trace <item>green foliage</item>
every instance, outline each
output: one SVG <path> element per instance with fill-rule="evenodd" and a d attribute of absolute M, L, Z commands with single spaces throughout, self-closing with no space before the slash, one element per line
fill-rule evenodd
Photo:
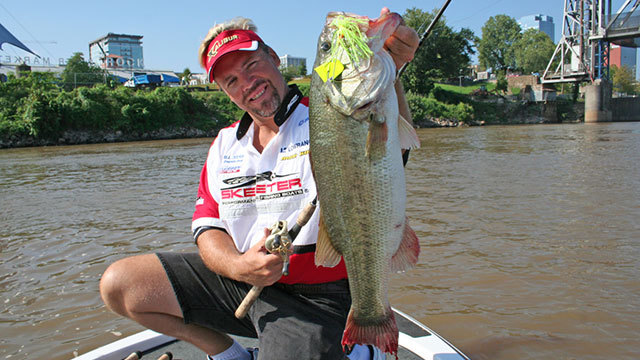
<path fill-rule="evenodd" d="M 72 57 L 68 59 L 67 64 L 61 76 L 62 81 L 66 90 L 70 90 L 79 86 L 89 86 L 100 83 L 106 83 L 108 78 L 111 77 L 105 71 L 95 66 L 90 64 L 84 60 L 82 53 L 76 52 Z"/>
<path fill-rule="evenodd" d="M 178 73 L 177 75 L 181 82 L 181 83 L 186 84 L 188 85 L 192 77 L 192 73 L 188 67 L 184 69 L 182 73 Z"/>
<path fill-rule="evenodd" d="M 521 28 L 515 19 L 506 15 L 498 15 L 490 17 L 482 28 L 482 38 L 478 41 L 479 60 L 481 64 L 487 68 L 501 69 L 512 68 L 516 67 L 516 61 L 513 44 L 517 42 L 521 36 Z"/>
<path fill-rule="evenodd" d="M 47 73 L 31 73 L 28 77 L 20 78 L 10 77 L 6 83 L 0 83 L 0 139 L 9 139 L 14 136 L 57 140 L 66 130 L 110 131 L 137 134 L 154 130 L 187 127 L 209 130 L 222 127 L 240 118 L 242 113 L 228 98 L 224 93 L 218 91 L 194 94 L 189 93 L 183 88 L 171 88 L 161 87 L 154 90 L 143 90 L 137 91 L 123 87 L 113 89 L 101 83 L 93 87 L 82 87 L 68 91 L 62 91 L 54 84 L 55 78 Z"/>
<path fill-rule="evenodd" d="M 216 92 L 197 93 L 193 95 L 201 101 L 209 114 L 216 120 L 215 127 L 221 127 L 226 126 L 240 119 L 244 112 L 239 108 L 221 91 L 214 91 Z"/>
<path fill-rule="evenodd" d="M 298 83 L 297 85 L 304 97 L 308 97 L 309 96 L 310 84 L 308 83 Z"/>
<path fill-rule="evenodd" d="M 479 89 L 483 88 L 488 91 L 491 91 L 495 89 L 495 83 L 481 83 L 477 84 L 468 86 L 461 86 L 446 84 L 435 84 L 435 88 L 446 90 L 449 92 L 468 95 Z M 434 93 L 435 89 L 431 92 Z"/>
<path fill-rule="evenodd" d="M 0 83 L 0 134 L 15 135 L 26 135 L 37 136 L 49 134 L 59 119 L 47 111 L 47 106 L 51 100 L 58 92 L 53 74 L 49 73 L 31 73 L 25 77 L 17 78 L 11 75 L 6 83 Z"/>
<path fill-rule="evenodd" d="M 529 29 L 524 32 L 520 38 L 514 42 L 514 54 L 517 68 L 526 74 L 534 73 L 536 72 L 542 74 L 549 62 L 555 50 L 555 45 L 547 34 L 536 29 Z"/>
<path fill-rule="evenodd" d="M 506 78 L 505 73 L 504 71 L 499 71 L 498 73 L 496 85 L 495 90 L 497 92 L 505 93 L 508 89 L 508 82 Z"/>
<path fill-rule="evenodd" d="M 457 92 L 453 91 L 449 91 L 444 88 L 440 86 L 435 86 L 430 95 L 435 99 L 441 102 L 448 104 L 457 104 L 463 102 L 469 102 L 469 97 Z"/>
<path fill-rule="evenodd" d="M 621 67 L 615 65 L 610 66 L 610 78 L 613 84 L 613 89 L 618 92 L 627 94 L 631 95 L 637 93 L 637 85 L 633 83 L 635 82 L 632 69 L 625 65 Z"/>
<path fill-rule="evenodd" d="M 455 104 L 448 104 L 433 98 L 423 96 L 408 92 L 406 95 L 408 104 L 415 123 L 419 124 L 427 119 L 436 118 L 457 119 L 458 121 L 468 123 L 474 118 L 474 108 L 469 104 L 462 102 Z"/>
<path fill-rule="evenodd" d="M 474 53 L 473 44 L 477 39 L 471 30 L 464 28 L 457 32 L 447 25 L 442 17 L 416 53 L 414 59 L 410 62 L 402 76 L 402 81 L 406 90 L 419 94 L 427 95 L 433 89 L 434 81 L 457 77 L 467 73 L 467 69 L 471 61 L 471 57 Z M 403 17 L 407 25 L 421 33 L 435 17 L 437 9 L 429 13 L 416 8 L 412 8 L 406 11 Z"/>
<path fill-rule="evenodd" d="M 299 66 L 291 66 L 284 68 L 279 69 L 284 78 L 287 83 L 291 81 L 292 79 L 297 77 L 306 76 L 307 72 L 306 66 L 304 63 Z"/>

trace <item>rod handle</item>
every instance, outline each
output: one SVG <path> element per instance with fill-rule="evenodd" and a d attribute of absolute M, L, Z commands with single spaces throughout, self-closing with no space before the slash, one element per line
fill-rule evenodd
<path fill-rule="evenodd" d="M 236 318 L 241 319 L 245 317 L 248 311 L 253 304 L 259 296 L 263 288 L 264 287 L 258 286 L 253 286 L 236 310 L 235 315 Z"/>
<path fill-rule="evenodd" d="M 138 360 L 142 357 L 142 353 L 139 351 L 137 351 L 132 353 L 122 360 Z"/>
<path fill-rule="evenodd" d="M 172 360 L 173 358 L 173 356 L 171 352 L 166 352 L 160 356 L 157 360 Z"/>

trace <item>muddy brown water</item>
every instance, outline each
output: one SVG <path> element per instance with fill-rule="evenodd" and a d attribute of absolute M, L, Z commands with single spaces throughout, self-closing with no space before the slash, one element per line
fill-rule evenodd
<path fill-rule="evenodd" d="M 408 198 L 407 207 L 411 224 L 420 238 L 422 253 L 416 269 L 392 276 L 390 291 L 392 305 L 426 323 L 474 359 L 640 359 L 640 123 L 625 123 L 517 126 L 419 130 L 423 148 L 413 151 L 407 167 Z M 125 256 L 156 251 L 194 251 L 190 235 L 190 221 L 199 174 L 211 139 L 180 140 L 0 150 L 0 359 L 67 359 L 138 331 L 143 328 L 104 309 L 97 289 L 100 275 L 110 263 Z"/>

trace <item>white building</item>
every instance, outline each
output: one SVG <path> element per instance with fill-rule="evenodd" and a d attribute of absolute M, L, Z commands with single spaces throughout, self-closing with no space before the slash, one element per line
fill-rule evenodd
<path fill-rule="evenodd" d="M 294 57 L 290 55 L 286 54 L 284 56 L 280 56 L 280 63 L 281 61 L 280 68 L 283 69 L 289 67 L 298 67 L 304 64 L 306 68 L 306 58 Z"/>

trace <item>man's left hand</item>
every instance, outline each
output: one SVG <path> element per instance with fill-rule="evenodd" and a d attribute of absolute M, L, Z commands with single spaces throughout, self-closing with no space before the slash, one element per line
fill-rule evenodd
<path fill-rule="evenodd" d="M 385 42 L 384 46 L 391 55 L 398 70 L 406 63 L 413 59 L 416 51 L 417 51 L 420 40 L 416 31 L 402 23 L 401 23 L 396 30 Z M 390 12 L 390 10 L 385 6 L 381 11 L 380 16 Z"/>

